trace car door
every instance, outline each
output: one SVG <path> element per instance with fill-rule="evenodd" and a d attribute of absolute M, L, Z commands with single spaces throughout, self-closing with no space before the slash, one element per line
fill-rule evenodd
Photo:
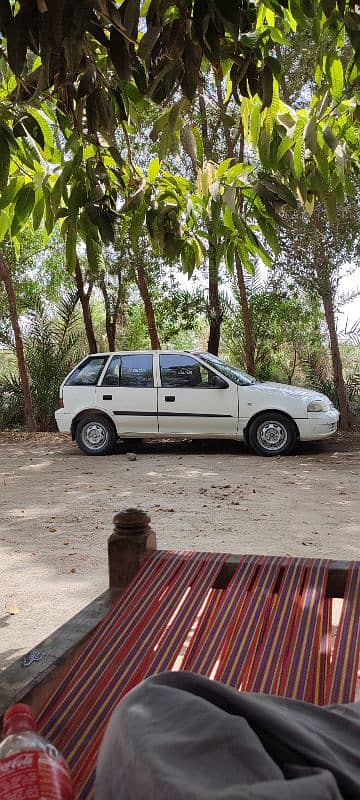
<path fill-rule="evenodd" d="M 236 387 L 207 368 L 194 356 L 183 354 L 159 354 L 160 384 L 158 396 L 159 433 L 165 435 L 188 435 L 194 437 L 231 437 L 236 435 L 238 423 L 238 399 Z"/>
<path fill-rule="evenodd" d="M 103 409 L 112 417 L 117 429 L 119 436 L 123 435 L 139 437 L 158 433 L 157 410 L 157 390 L 154 386 L 153 357 L 152 353 L 137 353 L 135 354 L 115 354 L 112 358 L 102 379 L 101 383 L 96 390 L 96 404 L 99 409 Z"/>

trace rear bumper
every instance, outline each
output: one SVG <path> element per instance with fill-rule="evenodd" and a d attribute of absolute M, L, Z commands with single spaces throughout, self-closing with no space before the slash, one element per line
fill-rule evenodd
<path fill-rule="evenodd" d="M 301 440 L 317 440 L 329 437 L 337 432 L 339 417 L 339 412 L 335 409 L 331 409 L 330 411 L 321 413 L 309 414 L 307 419 L 300 419 L 296 420 Z"/>
<path fill-rule="evenodd" d="M 66 412 L 62 409 L 58 409 L 55 413 L 56 422 L 59 432 L 64 433 L 71 433 L 71 425 L 73 417 L 71 413 Z"/>

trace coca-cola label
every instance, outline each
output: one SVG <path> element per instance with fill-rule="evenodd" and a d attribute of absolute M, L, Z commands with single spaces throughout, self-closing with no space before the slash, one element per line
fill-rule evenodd
<path fill-rule="evenodd" d="M 73 800 L 73 793 L 71 781 L 66 763 L 63 759 L 50 757 L 46 752 L 33 751 L 19 753 L 0 761 L 0 800 L 50 800 Z"/>

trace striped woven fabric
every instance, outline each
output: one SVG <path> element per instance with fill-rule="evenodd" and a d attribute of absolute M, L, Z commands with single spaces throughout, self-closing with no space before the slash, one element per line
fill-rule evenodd
<path fill-rule="evenodd" d="M 159 671 L 175 669 L 191 670 L 225 682 L 241 690 L 272 693 L 318 703 L 348 702 L 354 699 L 360 646 L 360 565 L 351 564 L 339 622 L 335 632 L 332 622 L 332 602 L 325 594 L 329 561 L 250 556 L 243 555 L 226 589 L 216 589 L 216 580 L 226 559 L 226 554 L 159 552 L 147 561 L 127 591 L 115 605 L 90 638 L 83 652 L 40 714 L 40 731 L 62 751 L 70 764 L 77 798 L 84 800 L 91 798 L 96 758 L 106 725 L 116 704 L 129 690 L 146 677 Z"/>

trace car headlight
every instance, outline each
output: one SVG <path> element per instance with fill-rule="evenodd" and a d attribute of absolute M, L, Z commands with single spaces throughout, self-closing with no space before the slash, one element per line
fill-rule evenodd
<path fill-rule="evenodd" d="M 331 410 L 332 405 L 330 401 L 314 400 L 309 403 L 307 407 L 307 411 L 310 412 L 327 412 Z"/>

